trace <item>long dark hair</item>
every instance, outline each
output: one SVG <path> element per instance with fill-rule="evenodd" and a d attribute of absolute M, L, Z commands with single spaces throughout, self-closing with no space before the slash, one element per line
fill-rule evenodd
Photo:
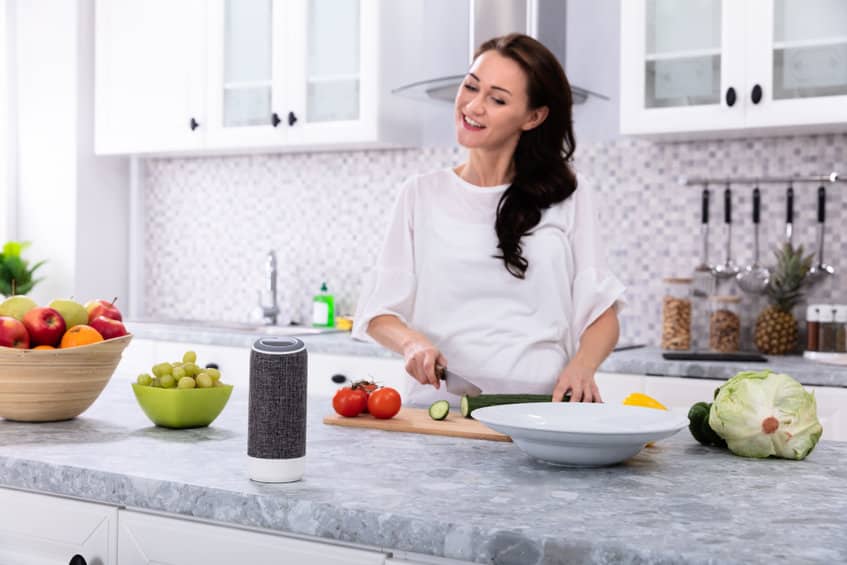
<path fill-rule="evenodd" d="M 543 210 L 568 198 L 577 188 L 576 177 L 569 164 L 575 148 L 575 140 L 572 125 L 572 97 L 569 83 L 561 66 L 553 54 L 541 43 L 526 35 L 515 33 L 487 40 L 475 51 L 474 60 L 486 51 L 492 50 L 517 62 L 527 76 L 529 108 L 548 107 L 548 115 L 540 125 L 531 130 L 522 132 L 513 157 L 515 174 L 511 184 L 499 201 L 495 224 L 500 253 L 494 258 L 502 259 L 507 270 L 515 277 L 524 279 L 529 263 L 522 253 L 521 239 L 531 231 L 540 221 Z"/>

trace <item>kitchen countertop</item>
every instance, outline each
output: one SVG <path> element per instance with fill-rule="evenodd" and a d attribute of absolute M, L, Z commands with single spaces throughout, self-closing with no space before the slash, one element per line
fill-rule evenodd
<path fill-rule="evenodd" d="M 741 370 L 768 368 L 789 374 L 805 385 L 847 387 L 847 366 L 830 365 L 809 361 L 799 356 L 770 356 L 767 363 L 743 363 L 688 361 L 667 361 L 662 358 L 660 349 L 654 346 L 614 352 L 601 366 L 599 370 L 605 372 L 716 379 L 728 379 Z M 242 347 L 250 347 L 259 336 L 252 333 L 221 330 L 212 328 L 188 328 L 177 325 L 128 322 L 127 327 L 138 338 Z M 388 358 L 400 358 L 396 354 L 376 344 L 353 340 L 348 331 L 315 335 L 298 336 L 306 345 L 309 351 L 317 353 L 366 356 Z"/>
<path fill-rule="evenodd" d="M 822 441 L 805 461 L 751 460 L 697 444 L 686 430 L 616 467 L 583 470 L 554 467 L 528 458 L 514 444 L 326 426 L 320 422 L 329 409 L 328 402 L 310 402 L 306 473 L 302 482 L 276 485 L 255 484 L 246 477 L 247 390 L 236 388 L 228 406 L 210 428 L 177 431 L 153 427 L 136 405 L 128 381 L 113 379 L 96 403 L 80 417 L 68 422 L 33 424 L 0 421 L 0 485 L 70 496 L 109 504 L 151 510 L 386 549 L 504 565 L 579 563 L 847 563 L 847 444 Z"/>

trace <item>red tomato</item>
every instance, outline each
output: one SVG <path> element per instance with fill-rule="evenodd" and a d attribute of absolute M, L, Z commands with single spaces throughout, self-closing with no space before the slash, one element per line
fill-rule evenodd
<path fill-rule="evenodd" d="M 395 416 L 399 412 L 401 405 L 401 396 L 394 388 L 386 387 L 377 390 L 371 394 L 368 399 L 368 410 L 375 418 L 382 419 L 389 419 Z"/>
<path fill-rule="evenodd" d="M 333 407 L 338 414 L 347 417 L 353 417 L 357 416 L 363 411 L 367 404 L 367 395 L 364 391 L 357 389 L 353 389 L 349 387 L 345 387 L 338 390 L 332 399 Z"/>

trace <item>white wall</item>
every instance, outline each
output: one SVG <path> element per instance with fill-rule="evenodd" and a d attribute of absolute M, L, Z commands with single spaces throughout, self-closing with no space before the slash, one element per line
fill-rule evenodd
<path fill-rule="evenodd" d="M 34 243 L 25 256 L 30 260 L 48 260 L 39 274 L 45 278 L 30 295 L 43 304 L 59 296 L 73 296 L 83 302 L 93 298 L 128 297 L 127 282 L 128 168 L 127 159 L 94 157 L 93 152 L 93 26 L 94 8 L 92 0 L 17 0 L 17 57 L 18 134 L 17 237 Z"/>
<path fill-rule="evenodd" d="M 9 77 L 9 61 L 13 56 L 13 36 L 10 32 L 12 21 L 10 11 L 13 3 L 6 0 L 0 0 L 0 243 L 4 242 L 11 238 L 13 234 L 12 218 L 14 217 L 14 206 L 9 188 L 12 184 L 12 156 L 9 151 L 14 145 L 13 115 L 10 111 L 13 98 L 8 95 L 12 86 Z"/>

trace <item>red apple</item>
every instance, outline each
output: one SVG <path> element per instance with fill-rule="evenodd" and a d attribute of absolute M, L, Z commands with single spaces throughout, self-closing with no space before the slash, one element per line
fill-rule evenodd
<path fill-rule="evenodd" d="M 52 308 L 46 307 L 37 307 L 30 310 L 24 315 L 23 322 L 30 336 L 31 345 L 34 347 L 40 345 L 49 345 L 54 346 L 58 344 L 66 329 L 66 325 L 64 320 L 59 312 Z"/>
<path fill-rule="evenodd" d="M 24 324 L 20 321 L 12 317 L 4 316 L 0 316 L 0 346 L 24 349 L 28 349 L 30 345 L 30 337 Z"/>
<path fill-rule="evenodd" d="M 110 302 L 102 299 L 93 300 L 86 303 L 85 307 L 88 312 L 89 325 L 91 325 L 91 321 L 100 316 L 104 316 L 115 320 L 122 321 L 122 315 L 118 308 L 114 305 L 114 301 Z"/>
<path fill-rule="evenodd" d="M 123 336 L 129 334 L 121 321 L 109 318 L 105 316 L 99 316 L 90 321 L 89 325 L 99 332 L 105 340 Z"/>

